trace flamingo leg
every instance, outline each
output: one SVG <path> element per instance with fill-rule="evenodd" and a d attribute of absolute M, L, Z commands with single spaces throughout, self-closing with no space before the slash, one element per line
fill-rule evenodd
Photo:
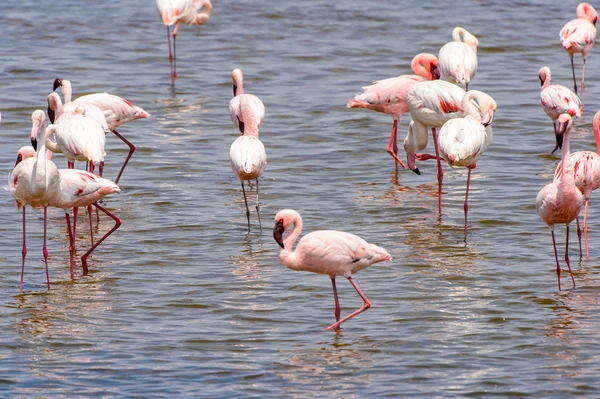
<path fill-rule="evenodd" d="M 74 258 L 75 242 L 70 222 L 70 217 L 69 213 L 65 211 L 65 215 L 67 227 L 69 238 L 69 242 L 70 264 L 70 271 L 71 277 L 73 277 L 74 271 Z"/>
<path fill-rule="evenodd" d="M 26 208 L 27 207 L 23 206 L 23 214 L 22 229 L 23 235 L 22 256 L 22 266 L 20 284 L 20 290 L 22 293 L 23 289 L 24 275 L 24 270 L 25 260 L 27 252 L 26 241 Z"/>
<path fill-rule="evenodd" d="M 395 119 L 394 121 L 387 148 L 387 152 L 394 158 L 396 167 L 397 168 L 399 163 L 403 169 L 406 169 L 406 166 L 400 159 L 397 155 L 398 150 L 397 143 L 397 130 L 398 120 Z"/>
<path fill-rule="evenodd" d="M 438 204 L 439 214 L 442 215 L 442 188 L 443 172 L 440 159 L 438 142 L 437 137 L 436 128 L 432 126 L 432 133 L 435 150 L 438 169 L 437 177 L 438 181 Z"/>
<path fill-rule="evenodd" d="M 114 129 L 112 132 L 127 145 L 129 146 L 129 152 L 125 160 L 117 177 L 114 184 L 118 184 L 120 178 L 125 168 L 133 154 L 135 150 L 135 146 Z"/>
<path fill-rule="evenodd" d="M 93 246 L 93 235 L 92 226 L 91 205 L 87 207 L 87 209 L 90 219 L 90 228 L 92 244 Z M 95 167 L 95 163 L 93 162 L 89 162 L 89 168 L 87 171 L 91 173 L 94 173 Z M 99 221 L 99 213 L 97 209 L 96 210 L 96 217 L 98 223 Z M 102 167 L 103 161 L 100 164 Z"/>
<path fill-rule="evenodd" d="M 179 22 L 177 22 L 173 32 L 173 65 L 172 82 L 174 83 L 175 80 L 177 76 L 176 69 L 176 37 L 179 25 Z"/>
<path fill-rule="evenodd" d="M 363 312 L 368 309 L 371 305 L 369 301 L 351 277 L 348 277 L 348 279 L 355 289 L 363 301 L 363 306 L 349 315 L 330 326 L 326 329 L 330 330 L 338 328 L 342 323 L 359 314 Z"/>
<path fill-rule="evenodd" d="M 586 252 L 586 258 L 590 259 L 589 258 L 589 246 L 588 242 L 587 223 L 587 218 L 588 208 L 589 198 L 586 198 L 585 201 L 584 219 L 583 226 L 583 233 L 585 242 Z M 580 253 L 581 251 L 581 239 L 580 241 Z"/>
<path fill-rule="evenodd" d="M 567 225 L 566 230 L 566 243 L 565 256 L 565 260 L 566 262 L 568 267 L 569 273 L 571 276 L 573 284 L 574 289 L 576 285 L 575 283 L 574 276 L 573 276 L 570 264 L 570 262 L 568 254 L 569 234 L 569 225 Z"/>
<path fill-rule="evenodd" d="M 259 197 L 259 181 L 257 177 L 256 182 L 257 186 L 256 199 L 256 209 L 258 217 L 260 231 L 262 234 L 262 228 L 260 216 Z"/>
<path fill-rule="evenodd" d="M 336 322 L 340 321 L 341 310 L 337 293 L 335 278 L 331 278 L 332 285 L 335 302 L 335 314 Z"/>
<path fill-rule="evenodd" d="M 98 174 L 101 178 L 103 175 L 104 165 L 105 165 L 104 161 L 101 161 L 99 165 L 99 174 Z"/>
<path fill-rule="evenodd" d="M 560 275 L 561 271 L 558 258 L 558 254 L 555 239 L 554 231 L 555 230 L 551 229 L 552 238 L 555 256 L 556 262 L 556 269 L 558 281 L 558 287 L 559 291 L 561 290 Z"/>
<path fill-rule="evenodd" d="M 245 194 L 245 189 L 244 184 L 242 179 L 241 181 L 243 193 L 244 198 L 246 207 L 246 213 L 248 224 L 248 232 L 250 232 L 250 213 L 247 201 L 246 192 Z"/>
<path fill-rule="evenodd" d="M 43 252 L 46 271 L 48 290 L 50 290 L 50 283 L 48 265 L 48 251 L 46 241 L 47 243 L 46 237 L 47 239 L 47 206 L 44 206 L 44 231 Z"/>
<path fill-rule="evenodd" d="M 120 227 L 121 223 L 122 223 L 120 219 L 97 203 L 92 204 L 101 211 L 107 215 L 115 221 L 115 225 L 86 252 L 82 257 L 82 262 L 83 274 L 87 276 L 88 272 L 87 257 L 109 236 L 116 230 Z"/>
<path fill-rule="evenodd" d="M 583 114 L 584 104 L 584 97 L 585 93 L 584 82 L 585 70 L 586 66 L 587 54 L 583 54 L 583 63 L 582 72 L 581 89 L 582 93 L 581 100 L 582 105 L 581 109 Z"/>
<path fill-rule="evenodd" d="M 168 25 L 166 26 L 167 30 L 167 35 L 169 51 L 170 71 L 172 83 L 174 82 L 173 75 L 173 57 L 171 43 L 171 38 L 170 29 Z"/>
<path fill-rule="evenodd" d="M 91 239 L 91 243 L 92 247 L 94 245 L 93 230 L 93 220 L 92 213 L 93 213 L 91 205 L 88 205 L 87 208 L 87 212 L 89 217 L 90 235 Z"/>
<path fill-rule="evenodd" d="M 579 245 L 579 247 L 580 261 L 582 258 L 582 246 L 581 241 L 582 231 L 580 227 L 579 221 L 579 217 L 577 215 L 576 221 L 577 229 L 577 233 Z"/>
<path fill-rule="evenodd" d="M 474 164 L 472 167 L 468 167 L 468 175 L 466 187 L 466 192 L 464 206 L 464 240 L 466 244 L 467 238 L 467 224 L 468 204 L 468 196 L 470 183 L 471 173 L 472 168 L 473 170 Z"/>
<path fill-rule="evenodd" d="M 576 95 L 577 93 L 577 85 L 574 68 L 574 55 L 571 53 L 569 53 L 571 62 L 572 72 L 574 84 L 574 91 Z"/>
<path fill-rule="evenodd" d="M 76 208 L 73 208 L 73 240 L 77 239 L 76 238 L 76 229 L 78 214 L 78 207 L 74 207 Z"/>
<path fill-rule="evenodd" d="M 465 91 L 466 91 L 470 90 L 468 88 L 469 84 L 467 81 L 465 84 Z"/>

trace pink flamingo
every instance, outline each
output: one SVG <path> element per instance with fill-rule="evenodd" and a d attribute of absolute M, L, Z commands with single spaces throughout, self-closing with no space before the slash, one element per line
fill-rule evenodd
<path fill-rule="evenodd" d="M 587 231 L 587 223 L 588 205 L 592 192 L 600 187 L 600 110 L 594 115 L 593 125 L 594 135 L 597 146 L 598 152 L 588 151 L 578 151 L 571 154 L 570 159 L 573 165 L 574 178 L 575 184 L 584 195 L 585 201 L 583 228 L 583 232 L 586 249 L 586 257 L 589 258 L 589 249 Z M 557 167 L 555 173 L 555 180 L 559 179 L 562 174 L 562 162 Z M 581 231 L 579 228 L 579 223 L 577 223 L 578 227 L 578 236 L 581 237 Z"/>
<path fill-rule="evenodd" d="M 229 110 L 230 118 L 235 126 L 239 129 L 242 134 L 244 134 L 244 121 L 240 119 L 241 114 L 240 109 L 240 103 L 242 98 L 245 98 L 247 102 L 249 102 L 254 110 L 251 114 L 254 119 L 254 123 L 258 129 L 264 120 L 265 110 L 264 103 L 255 95 L 244 93 L 243 80 L 243 74 L 241 69 L 237 68 L 232 71 L 233 91 L 234 96 L 229 103 Z"/>
<path fill-rule="evenodd" d="M 583 109 L 584 91 L 584 79 L 587 56 L 594 44 L 596 36 L 596 30 L 595 25 L 598 19 L 598 14 L 594 8 L 588 3 L 582 2 L 577 6 L 577 18 L 566 23 L 559 33 L 560 40 L 562 45 L 569 54 L 571 62 L 573 77 L 575 94 L 577 94 L 577 85 L 574 68 L 574 53 L 582 53 L 583 62 L 581 83 L 582 95 L 582 107 Z"/>
<path fill-rule="evenodd" d="M 124 170 L 135 150 L 135 146 L 117 131 L 116 129 L 125 123 L 139 119 L 151 117 L 149 113 L 125 99 L 115 95 L 107 93 L 95 93 L 87 95 L 81 96 L 72 101 L 73 105 L 82 104 L 86 106 L 86 111 L 90 107 L 99 108 L 105 117 L 107 126 L 106 130 L 113 133 L 129 147 L 129 152 L 115 180 L 117 185 Z M 65 104 L 71 103 L 72 89 L 70 81 L 64 79 L 56 78 L 53 85 L 53 91 L 60 87 L 63 93 L 65 100 Z M 103 164 L 100 164 L 100 175 L 102 175 Z M 54 123 L 52 117 L 50 122 Z"/>
<path fill-rule="evenodd" d="M 435 152 L 435 158 L 437 161 L 438 171 L 437 175 L 438 181 L 438 205 L 439 213 L 442 214 L 442 186 L 443 172 L 440 159 L 436 128 L 440 127 L 447 121 L 454 118 L 464 116 L 461 104 L 465 91 L 461 88 L 448 82 L 440 80 L 426 81 L 416 83 L 409 91 L 407 95 L 407 100 L 417 137 L 420 137 L 422 142 L 427 136 L 427 128 L 431 126 Z M 409 154 L 409 165 L 414 164 L 414 159 L 410 159 L 413 155 Z M 415 173 L 420 174 L 418 168 L 411 168 Z M 425 139 L 425 146 L 428 141 Z"/>
<path fill-rule="evenodd" d="M 438 138 L 439 150 L 442 156 L 451 167 L 467 167 L 468 173 L 464 206 L 464 240 L 467 241 L 467 226 L 468 198 L 471 173 L 483 152 L 487 150 L 492 141 L 493 132 L 491 126 L 497 105 L 493 98 L 481 91 L 471 90 L 465 94 L 462 101 L 463 109 L 467 115 L 462 118 L 457 118 L 449 120 L 441 127 Z"/>
<path fill-rule="evenodd" d="M 57 167 L 52 161 L 47 159 L 45 140 L 45 113 L 41 110 L 35 110 L 32 115 L 32 129 L 31 134 L 32 140 L 37 139 L 39 133 L 40 143 L 36 156 L 23 159 L 27 152 L 20 153 L 17 158 L 17 162 L 9 177 L 9 191 L 17 202 L 17 206 L 23 208 L 23 222 L 22 267 L 21 271 L 20 290 L 23 290 L 25 257 L 27 253 L 26 238 L 26 206 L 43 207 L 44 211 L 44 234 L 43 253 L 46 270 L 47 284 L 50 290 L 50 283 L 48 267 L 48 251 L 46 243 L 47 211 L 47 207 L 51 199 L 58 193 L 60 186 L 60 179 Z"/>
<path fill-rule="evenodd" d="M 212 4 L 210 0 L 156 0 L 157 9 L 163 23 L 167 28 L 167 34 L 169 50 L 169 56 L 171 71 L 171 80 L 173 85 L 177 76 L 176 71 L 176 37 L 178 29 L 180 23 L 189 24 L 202 25 L 209 21 L 212 8 Z M 170 33 L 169 26 L 176 24 L 172 34 L 173 38 L 173 48 L 171 51 Z M 197 13 L 203 6 L 204 8 L 203 12 Z"/>
<path fill-rule="evenodd" d="M 542 107 L 545 112 L 552 119 L 556 141 L 556 145 L 552 153 L 562 146 L 562 135 L 557 134 L 556 120 L 562 113 L 567 113 L 573 117 L 582 115 L 582 103 L 578 96 L 566 87 L 561 85 L 551 84 L 551 73 L 550 68 L 545 66 L 539 69 L 538 75 L 542 86 L 540 95 Z"/>
<path fill-rule="evenodd" d="M 87 207 L 93 205 L 104 212 L 116 222 L 115 226 L 104 236 L 94 244 L 92 242 L 92 248 L 86 252 L 82 258 L 82 264 L 84 275 L 88 275 L 87 258 L 91 252 L 121 225 L 121 221 L 115 216 L 97 203 L 107 195 L 120 192 L 120 188 L 113 182 L 89 172 L 75 169 L 59 169 L 60 188 L 57 195 L 48 199 L 48 206 L 60 208 L 64 210 L 67 224 L 70 242 L 70 268 L 71 274 L 73 274 L 75 245 L 75 233 L 71 230 L 70 219 L 68 208 Z M 26 159 L 31 157 L 35 157 L 36 153 L 32 146 L 21 147 L 17 155 L 17 164 Z M 46 151 L 51 156 L 52 152 Z"/>
<path fill-rule="evenodd" d="M 440 50 L 438 55 L 439 63 L 439 68 L 442 78 L 452 83 L 459 83 L 464 84 L 467 91 L 469 83 L 475 75 L 478 67 L 477 52 L 479 43 L 476 37 L 461 27 L 455 27 L 452 33 L 453 41 L 446 43 Z"/>
<path fill-rule="evenodd" d="M 290 269 L 298 271 L 306 271 L 327 275 L 331 278 L 335 303 L 335 312 L 336 322 L 326 329 L 336 329 L 344 322 L 368 309 L 370 305 L 369 301 L 352 278 L 351 275 L 375 263 L 393 259 L 383 248 L 367 242 L 354 234 L 340 231 L 328 230 L 315 231 L 305 235 L 299 242 L 293 251 L 293 246 L 302 229 L 302 219 L 296 210 L 286 209 L 276 213 L 273 233 L 274 239 L 280 245 L 279 256 L 281 264 Z M 337 293 L 335 279 L 338 276 L 346 277 L 355 289 L 363 301 L 362 307 L 340 320 L 341 311 Z M 284 240 L 283 234 L 293 224 L 291 231 Z"/>
<path fill-rule="evenodd" d="M 401 116 L 409 110 L 406 98 L 408 92 L 416 82 L 428 80 L 440 79 L 440 72 L 438 69 L 438 59 L 434 55 L 426 53 L 422 53 L 415 56 L 411 63 L 411 67 L 415 75 L 404 75 L 375 82 L 372 85 L 363 87 L 364 92 L 356 96 L 348 101 L 347 108 L 364 108 L 383 113 L 392 115 L 393 119 L 393 125 L 387 148 L 387 152 L 394 158 L 396 167 L 400 164 L 406 170 L 406 165 L 401 161 L 397 154 L 398 150 L 397 141 L 397 127 Z"/>
<path fill-rule="evenodd" d="M 572 119 L 570 115 L 565 113 L 558 117 L 558 122 L 557 133 L 564 136 L 563 140 L 561 166 L 563 173 L 551 183 L 542 188 L 539 192 L 536 199 L 536 208 L 537 212 L 548 225 L 551 231 L 556 261 L 556 267 L 558 278 L 558 289 L 561 290 L 560 279 L 560 268 L 554 233 L 554 224 L 566 224 L 566 240 L 565 259 L 575 288 L 575 281 L 571 269 L 568 254 L 569 230 L 569 225 L 578 215 L 580 211 L 582 203 L 582 194 L 575 184 L 569 148 L 570 131 L 572 123 Z"/>
<path fill-rule="evenodd" d="M 259 197 L 259 178 L 262 174 L 266 166 L 267 160 L 267 156 L 264 146 L 258 137 L 259 133 L 257 123 L 258 119 L 258 115 L 261 111 L 257 104 L 245 95 L 234 97 L 239 99 L 239 107 L 236 112 L 236 117 L 240 122 L 241 130 L 243 130 L 243 135 L 239 136 L 232 144 L 230 148 L 230 162 L 232 170 L 239 178 L 241 182 L 246 208 L 246 214 L 248 222 L 248 233 L 250 230 L 250 212 L 248 206 L 244 185 L 244 180 L 256 180 L 257 189 L 256 196 L 256 208 L 261 232 L 262 226 L 260 218 Z"/>

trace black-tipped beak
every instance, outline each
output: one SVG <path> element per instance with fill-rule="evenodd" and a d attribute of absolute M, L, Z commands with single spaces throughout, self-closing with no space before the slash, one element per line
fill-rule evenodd
<path fill-rule="evenodd" d="M 37 151 L 37 139 L 31 138 L 31 143 L 35 151 Z"/>
<path fill-rule="evenodd" d="M 243 122 L 238 118 L 239 125 L 239 129 L 242 134 L 244 134 L 245 130 L 245 126 L 244 122 Z"/>
<path fill-rule="evenodd" d="M 53 90 L 54 92 L 57 88 L 62 86 L 62 79 L 60 78 L 56 78 L 53 84 Z"/>
<path fill-rule="evenodd" d="M 277 221 L 274 227 L 273 232 L 273 236 L 275 240 L 279 245 L 281 248 L 285 248 L 283 241 L 283 235 L 284 231 L 283 220 L 279 220 L 281 221 Z"/>
<path fill-rule="evenodd" d="M 411 169 L 412 171 L 418 175 L 422 174 L 421 173 L 419 169 L 420 168 L 414 168 L 416 169 Z"/>
<path fill-rule="evenodd" d="M 543 86 L 544 84 L 544 80 L 540 77 L 542 76 L 538 76 L 540 81 L 540 85 Z"/>
<path fill-rule="evenodd" d="M 22 160 L 22 155 L 19 153 L 17 156 L 16 162 L 15 164 L 15 168 Z"/>
<path fill-rule="evenodd" d="M 563 139 L 563 133 L 557 133 L 556 136 L 556 146 L 554 150 L 550 153 L 552 154 L 558 149 L 562 149 Z"/>
<path fill-rule="evenodd" d="M 441 74 L 437 66 L 432 66 L 431 71 L 431 75 L 432 73 L 433 80 L 438 80 L 441 78 Z"/>
<path fill-rule="evenodd" d="M 234 83 L 233 88 L 233 94 L 235 98 L 237 91 L 237 87 Z"/>

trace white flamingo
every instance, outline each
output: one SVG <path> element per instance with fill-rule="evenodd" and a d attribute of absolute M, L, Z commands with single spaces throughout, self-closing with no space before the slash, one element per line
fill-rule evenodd
<path fill-rule="evenodd" d="M 438 56 L 441 78 L 453 83 L 460 83 L 465 85 L 466 90 L 468 90 L 469 83 L 475 75 L 478 67 L 477 51 L 479 43 L 476 37 L 461 27 L 455 27 L 452 33 L 453 41 L 446 43 L 440 50 Z"/>

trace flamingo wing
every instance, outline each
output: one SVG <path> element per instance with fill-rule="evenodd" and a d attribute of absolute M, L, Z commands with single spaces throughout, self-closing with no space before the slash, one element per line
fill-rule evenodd
<path fill-rule="evenodd" d="M 560 32 L 559 36 L 561 43 L 566 50 L 573 53 L 578 52 L 582 52 L 587 49 L 588 51 L 594 44 L 597 32 L 595 27 L 592 23 L 585 19 L 577 18 L 566 23 Z"/>
<path fill-rule="evenodd" d="M 143 118 L 147 118 L 151 115 L 141 108 L 134 105 L 125 99 L 118 96 L 107 93 L 95 93 L 79 97 L 72 102 L 85 105 L 90 104 L 102 110 L 104 116 L 107 122 L 109 130 L 113 130 L 125 123 L 134 120 Z"/>

